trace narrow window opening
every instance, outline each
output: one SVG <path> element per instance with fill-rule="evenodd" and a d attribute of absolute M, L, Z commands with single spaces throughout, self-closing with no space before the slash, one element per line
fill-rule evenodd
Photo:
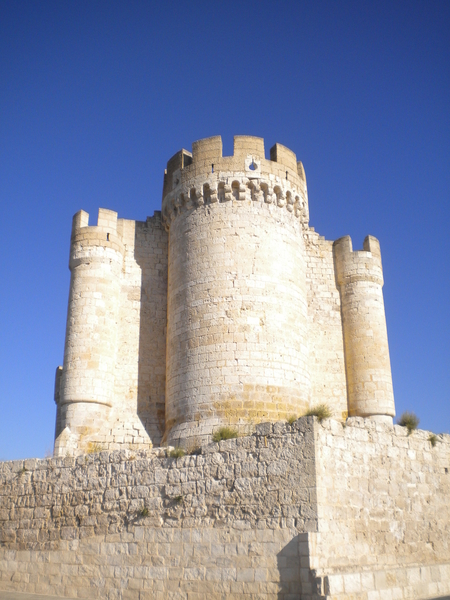
<path fill-rule="evenodd" d="M 110 235 L 111 234 L 107 233 L 107 241 L 110 241 Z"/>
<path fill-rule="evenodd" d="M 211 168 L 211 172 L 214 173 L 214 164 L 212 164 Z"/>
<path fill-rule="evenodd" d="M 288 180 L 288 171 L 286 171 L 286 180 Z"/>
<path fill-rule="evenodd" d="M 258 169 L 256 168 L 258 168 L 256 163 L 255 163 L 253 159 L 252 160 L 252 161 L 250 165 L 249 164 L 249 169 L 253 171 Z"/>

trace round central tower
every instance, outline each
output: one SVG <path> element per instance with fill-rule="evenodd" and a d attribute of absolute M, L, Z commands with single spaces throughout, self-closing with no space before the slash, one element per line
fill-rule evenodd
<path fill-rule="evenodd" d="M 162 213 L 169 236 L 168 309 L 166 392 L 166 441 L 172 444 L 204 439 L 221 425 L 240 426 L 266 420 L 276 421 L 292 414 L 298 415 L 309 406 L 310 386 L 307 343 L 307 299 L 305 277 L 305 256 L 302 228 L 308 224 L 308 207 L 306 185 L 303 167 L 291 150 L 277 144 L 270 150 L 270 160 L 266 160 L 262 138 L 239 136 L 234 137 L 234 156 L 223 157 L 221 136 L 195 141 L 192 154 L 182 149 L 168 162 L 164 185 Z"/>

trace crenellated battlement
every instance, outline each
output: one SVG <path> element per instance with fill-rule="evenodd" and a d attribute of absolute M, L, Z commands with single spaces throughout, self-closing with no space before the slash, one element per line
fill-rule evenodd
<path fill-rule="evenodd" d="M 234 136 L 234 155 L 226 157 L 222 156 L 222 140 L 219 135 L 194 142 L 192 146 L 192 153 L 182 149 L 168 161 L 164 179 L 162 210 L 163 218 L 166 228 L 181 211 L 190 210 L 209 204 L 238 201 L 259 202 L 285 209 L 300 219 L 303 225 L 307 226 L 309 218 L 306 179 L 302 163 L 297 161 L 295 153 L 280 144 L 275 144 L 270 151 L 270 160 L 265 158 L 264 139 L 251 136 Z"/>
<path fill-rule="evenodd" d="M 347 236 L 340 238 L 334 242 L 334 249 L 336 261 L 336 271 L 337 281 L 339 285 L 343 285 L 361 280 L 364 281 L 372 281 L 382 286 L 383 284 L 383 273 L 381 259 L 380 245 L 378 239 L 369 235 L 364 239 L 363 250 L 353 251 L 351 237 Z"/>
<path fill-rule="evenodd" d="M 118 213 L 108 209 L 99 208 L 98 214 L 97 225 L 95 226 L 89 226 L 89 215 L 86 211 L 80 210 L 74 215 L 72 223 L 72 235 L 81 229 L 88 227 L 92 229 L 95 227 L 98 231 L 117 234 L 118 230 Z"/>
<path fill-rule="evenodd" d="M 124 252 L 124 246 L 122 238 L 123 228 L 123 219 L 118 219 L 118 214 L 114 211 L 100 208 L 98 214 L 97 226 L 89 225 L 89 213 L 81 210 L 74 215 L 72 223 L 70 262 L 70 269 L 84 257 L 93 258 L 93 248 L 97 249 L 94 253 L 97 257 L 102 256 L 107 256 L 112 252 L 123 256 Z"/>

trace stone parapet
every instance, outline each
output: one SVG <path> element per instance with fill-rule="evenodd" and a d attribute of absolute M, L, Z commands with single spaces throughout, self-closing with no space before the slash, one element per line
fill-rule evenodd
<path fill-rule="evenodd" d="M 270 160 L 265 159 L 263 139 L 250 136 L 234 136 L 234 156 L 222 157 L 222 141 L 220 136 L 194 141 L 192 154 L 185 150 L 181 150 L 168 161 L 164 182 L 162 212 L 167 230 L 178 214 L 223 202 L 252 202 L 277 206 L 293 214 L 306 228 L 308 221 L 308 206 L 306 180 L 302 163 L 297 161 L 294 153 L 280 144 L 275 144 L 270 150 Z"/>

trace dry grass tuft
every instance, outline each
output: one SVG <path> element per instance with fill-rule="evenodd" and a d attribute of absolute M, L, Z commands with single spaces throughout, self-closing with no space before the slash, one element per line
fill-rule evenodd
<path fill-rule="evenodd" d="M 325 419 L 332 417 L 332 412 L 328 405 L 324 404 L 320 404 L 314 407 L 313 407 L 306 412 L 304 416 L 316 416 L 321 423 Z"/>
<path fill-rule="evenodd" d="M 431 443 L 432 447 L 435 447 L 438 440 L 438 437 L 434 434 L 430 434 L 428 438 L 428 441 Z"/>
<path fill-rule="evenodd" d="M 406 427 L 408 430 L 408 436 L 417 428 L 419 423 L 419 418 L 414 414 L 416 413 L 406 411 L 402 414 L 398 420 L 398 425 Z"/>
<path fill-rule="evenodd" d="M 180 447 L 177 447 L 170 451 L 169 456 L 169 457 L 174 458 L 178 458 L 183 457 L 187 454 L 186 453 L 184 449 Z"/>
<path fill-rule="evenodd" d="M 223 440 L 233 439 L 238 437 L 238 432 L 237 430 L 230 427 L 225 426 L 220 428 L 216 431 L 213 433 L 212 438 L 214 442 L 219 442 Z"/>

